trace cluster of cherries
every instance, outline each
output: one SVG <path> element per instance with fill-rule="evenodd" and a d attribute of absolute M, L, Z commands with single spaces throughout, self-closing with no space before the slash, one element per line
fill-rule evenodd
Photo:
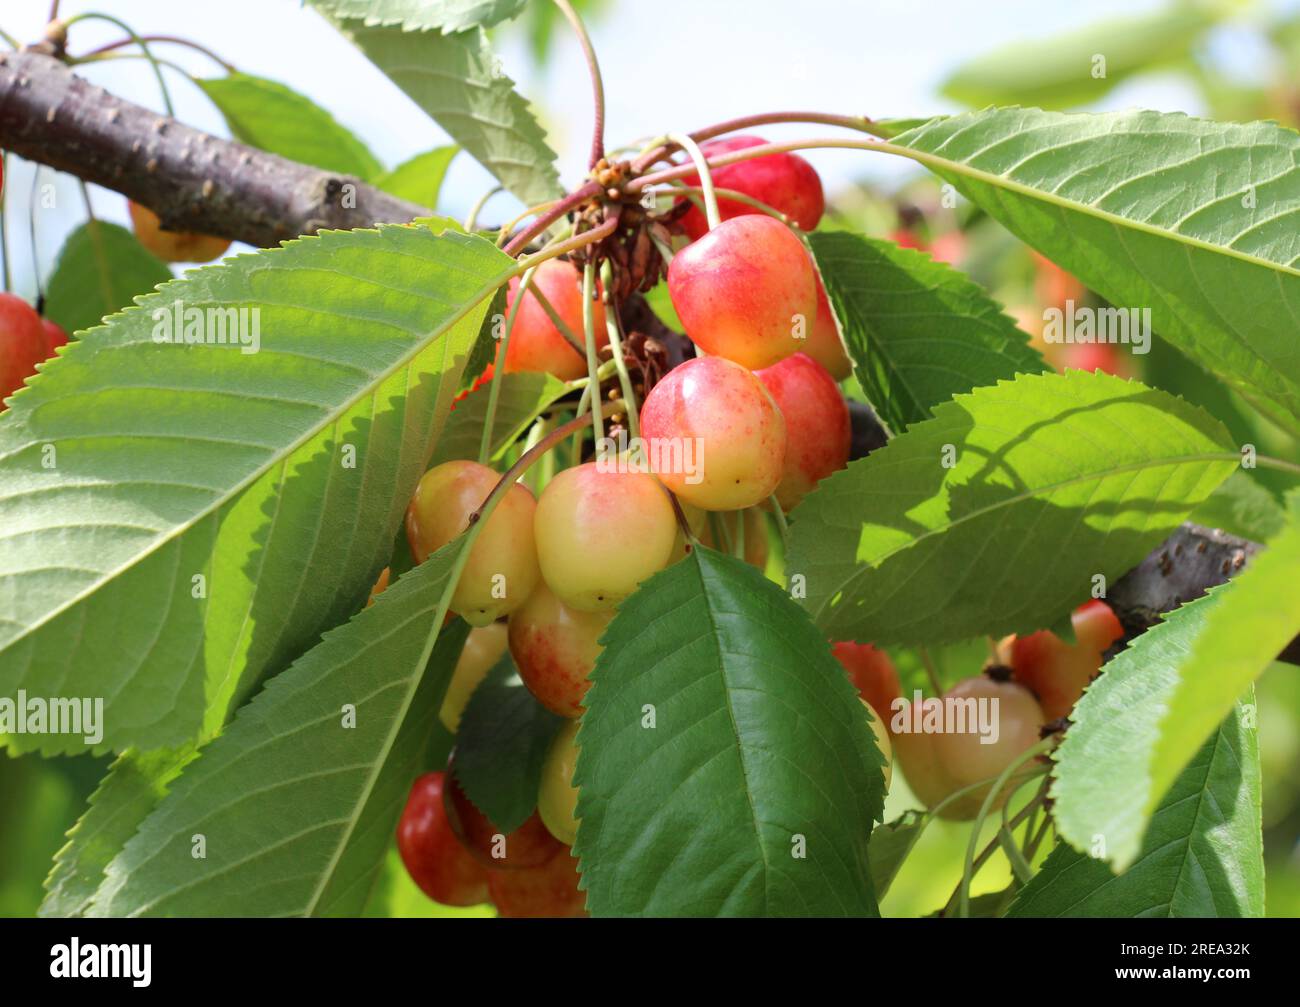
<path fill-rule="evenodd" d="M 524 683 L 547 709 L 571 720 L 554 741 L 541 782 L 537 814 L 518 830 L 502 838 L 454 782 L 454 766 L 416 781 L 399 832 L 399 846 L 412 877 L 435 900 L 458 906 L 482 901 L 484 889 L 503 915 L 568 915 L 583 911 L 569 848 L 576 834 L 575 736 L 590 673 L 602 648 L 599 640 L 619 605 L 638 585 L 690 551 L 668 491 L 675 497 L 692 535 L 707 545 L 732 546 L 761 569 L 767 559 L 767 509 L 792 509 L 821 479 L 848 463 L 851 421 L 838 383 L 851 369 L 813 259 L 787 220 L 806 231 L 816 226 L 825 206 L 820 180 L 811 165 L 794 154 L 774 154 L 716 169 L 714 183 L 768 205 L 784 219 L 737 200 L 719 200 L 721 222 L 711 229 L 698 207 L 684 207 L 676 226 L 691 241 L 671 259 L 667 281 L 672 304 L 698 352 L 652 385 L 639 411 L 639 433 L 649 453 L 643 465 L 581 463 L 554 474 L 536 498 L 522 482 L 510 486 L 477 534 L 450 605 L 473 626 L 442 713 L 452 729 L 470 693 L 507 646 Z M 449 461 L 424 474 L 406 515 L 407 538 L 418 563 L 461 534 L 501 477 L 495 470 L 472 461 Z M 587 374 L 587 364 L 536 297 L 527 291 L 519 304 L 503 361 L 504 372 L 543 371 L 569 380 Z M 584 330 L 581 273 L 573 263 L 554 258 L 536 269 L 531 282 L 571 331 Z M 757 137 L 739 137 L 704 145 L 705 156 L 764 143 Z M 591 306 L 598 346 L 605 346 L 605 304 L 598 295 Z M 521 295 L 517 279 L 508 290 L 508 310 Z M 696 465 L 668 464 L 686 457 Z"/>

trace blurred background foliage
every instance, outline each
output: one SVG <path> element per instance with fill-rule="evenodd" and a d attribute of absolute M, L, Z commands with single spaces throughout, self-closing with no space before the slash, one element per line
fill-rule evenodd
<path fill-rule="evenodd" d="M 933 106 L 890 111 L 910 115 L 991 104 L 1020 104 L 1067 110 L 1096 107 L 1115 89 L 1154 74 L 1198 97 L 1188 111 L 1223 120 L 1272 119 L 1296 129 L 1300 124 L 1300 4 L 1215 0 L 1175 0 L 1162 6 L 1090 22 L 1083 4 L 1074 9 L 1075 28 L 1041 34 L 1025 21 L 1005 42 L 945 71 L 935 88 Z M 1165 388 L 1205 407 L 1226 423 L 1238 439 L 1271 454 L 1295 458 L 1299 445 L 1260 418 L 1219 382 L 1155 339 L 1150 355 L 1134 356 L 1126 347 L 1048 346 L 1040 339 L 1044 308 L 1101 302 L 1068 274 L 1021 244 L 996 223 L 960 201 L 953 201 L 926 175 L 884 172 L 830 185 L 826 227 L 852 228 L 918 248 L 965 271 L 1002 301 L 1055 367 L 1100 368 Z M 110 762 L 108 758 L 41 759 L 0 757 L 0 916 L 30 916 L 39 904 L 50 861 Z M 1267 877 L 1266 902 L 1269 916 L 1300 917 L 1300 668 L 1276 663 L 1256 684 L 1264 786 L 1263 817 Z M 939 821 L 930 825 L 881 904 L 885 916 L 927 915 L 943 906 L 958 883 L 970 825 Z M 557 44 L 566 29 L 551 2 L 533 2 L 518 21 L 495 29 L 503 47 L 518 46 L 533 62 L 531 80 L 548 79 L 557 60 L 574 58 L 573 50 Z M 405 916 L 491 916 L 490 908 L 456 910 L 434 905 L 413 886 L 392 851 L 367 914 Z M 1257 470 L 1252 477 L 1268 494 L 1243 493 L 1229 510 L 1216 511 L 1213 522 L 1250 537 L 1259 537 L 1295 482 L 1282 474 Z M 983 640 L 926 654 L 944 686 L 978 671 L 989 655 Z M 569 97 L 547 87 L 538 108 L 547 126 L 582 137 L 588 111 L 582 95 L 581 130 L 570 123 Z M 601 47 L 601 27 L 627 9 L 628 0 L 577 0 Z M 931 692 L 920 654 L 892 650 L 907 696 L 914 689 Z M 1005 859 L 994 856 L 976 878 L 973 894 L 1000 892 L 1013 880 Z M 1253 53 L 1249 75 L 1225 69 L 1217 38 L 1224 25 L 1230 26 L 1236 51 Z M 886 806 L 886 821 L 920 805 L 897 772 Z M 10 185 L 6 217 L 27 220 L 25 187 Z M 689 32 L 692 10 L 664 7 L 664 28 Z M 892 44 L 922 47 L 926 9 L 916 7 L 917 38 Z M 863 57 L 851 35 L 836 50 L 850 63 Z M 141 30 L 153 28 L 143 17 L 152 5 L 140 0 L 129 4 Z M 279 73 L 285 81 L 312 94 L 310 84 L 297 81 L 292 60 Z M 441 210 L 456 212 L 467 199 L 454 188 Z M 1077 72 L 1104 54 L 1104 77 Z M 768 572 L 779 578 L 781 556 L 774 538 Z M 734 112 L 752 111 L 747 100 L 736 97 Z M 830 109 L 845 104 L 832 93 L 822 103 Z M 149 104 L 150 99 L 122 88 L 125 95 Z"/>

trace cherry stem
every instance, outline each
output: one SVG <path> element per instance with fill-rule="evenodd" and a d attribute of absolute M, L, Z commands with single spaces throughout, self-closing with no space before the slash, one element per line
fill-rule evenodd
<path fill-rule="evenodd" d="M 930 684 L 936 696 L 942 696 L 943 690 L 934 663 L 928 650 L 925 646 L 918 646 L 917 651 L 925 670 Z"/>
<path fill-rule="evenodd" d="M 500 228 L 496 243 L 501 246 L 510 235 L 511 231 L 525 219 L 550 209 L 558 200 L 551 199 L 527 208 Z"/>
<path fill-rule="evenodd" d="M 516 256 L 524 249 L 533 238 L 544 232 L 558 219 L 601 192 L 601 186 L 593 180 L 586 183 L 564 197 L 549 204 L 549 208 L 543 212 L 526 228 L 512 238 L 503 248 L 507 255 Z"/>
<path fill-rule="evenodd" d="M 595 265 L 590 259 L 584 265 L 582 286 L 584 334 L 588 372 L 593 401 L 599 402 L 598 363 L 595 340 L 594 308 L 595 280 Z M 592 423 L 595 443 L 599 444 L 604 437 L 603 414 L 601 408 L 592 408 Z"/>
<path fill-rule="evenodd" d="M 698 546 L 699 542 L 691 527 L 680 502 L 675 494 L 661 483 L 661 487 L 666 493 L 672 506 L 676 520 L 683 535 L 684 540 L 688 545 L 692 549 Z"/>
<path fill-rule="evenodd" d="M 542 292 L 539 286 L 530 291 L 532 297 L 534 297 L 560 333 L 580 356 L 585 355 L 585 347 L 584 342 L 560 316 L 549 300 Z"/>
<path fill-rule="evenodd" d="M 668 138 L 685 150 L 690 158 L 699 177 L 707 221 L 710 230 L 719 225 L 721 220 L 716 193 L 712 181 L 709 162 L 696 142 L 689 135 L 680 133 L 669 133 Z"/>
<path fill-rule="evenodd" d="M 777 499 L 776 495 L 772 494 L 769 499 L 773 514 L 776 520 L 782 542 L 783 548 L 788 548 L 788 522 L 783 509 Z"/>
<path fill-rule="evenodd" d="M 973 866 L 973 874 L 978 872 L 984 865 L 1001 847 L 999 838 L 995 836 L 981 851 L 974 861 Z M 1012 828 L 1018 827 L 1030 814 L 1036 812 L 1041 805 L 1041 798 L 1036 796 L 1011 818 L 1010 823 Z M 940 916 L 947 916 L 953 907 L 954 903 L 958 897 L 958 891 L 955 891 L 941 911 Z"/>
<path fill-rule="evenodd" d="M 827 113 L 800 111 L 781 111 L 747 116 L 733 119 L 694 131 L 689 136 L 698 142 L 738 130 L 762 125 L 788 123 L 806 123 L 836 126 L 877 135 L 881 135 L 870 118 L 863 116 L 849 116 Z M 633 160 L 633 170 L 640 171 L 669 155 L 674 147 L 667 144 L 656 144 Z"/>
<path fill-rule="evenodd" d="M 65 23 L 65 27 L 70 27 L 77 22 L 91 20 L 105 21 L 123 30 L 129 37 L 120 44 L 125 45 L 136 44 L 152 68 L 158 83 L 166 112 L 169 118 L 175 118 L 174 109 L 159 61 L 153 55 L 147 39 L 137 34 L 123 21 L 111 15 L 97 12 L 84 12 L 71 18 Z"/>
<path fill-rule="evenodd" d="M 975 871 L 976 847 L 981 829 L 998 795 L 1010 779 L 1021 766 L 1052 749 L 1058 742 L 1057 736 L 1053 735 L 1032 746 L 1013 760 L 997 778 L 984 799 L 979 812 L 972 826 L 966 854 L 966 864 L 958 891 L 957 917 L 969 917 L 970 907 L 970 887 Z"/>
<path fill-rule="evenodd" d="M 136 43 L 161 43 L 185 46 L 206 56 L 230 74 L 238 73 L 237 68 L 210 49 L 197 42 L 182 37 L 166 35 L 149 34 L 141 36 L 132 36 L 102 45 L 83 54 L 75 59 L 76 63 Z"/>
<path fill-rule="evenodd" d="M 594 120 L 592 141 L 588 167 L 593 169 L 605 155 L 604 148 L 604 134 L 605 102 L 603 81 L 595 51 L 585 25 L 569 0 L 553 0 L 573 29 L 581 47 L 588 66 L 593 92 Z"/>
<path fill-rule="evenodd" d="M 528 290 L 536 267 L 528 269 L 523 275 L 514 300 L 507 315 L 503 336 L 495 357 L 495 365 L 488 395 L 487 409 L 480 444 L 478 459 L 479 464 L 486 465 L 491 453 L 492 438 L 501 384 L 505 371 L 505 364 L 510 340 L 519 309 Z"/>
<path fill-rule="evenodd" d="M 465 232 L 473 232 L 479 215 L 487 203 L 493 196 L 505 191 L 504 186 L 498 185 L 485 192 L 472 206 L 463 224 Z"/>
<path fill-rule="evenodd" d="M 788 215 L 772 206 L 744 193 L 731 189 L 715 187 L 714 192 L 719 198 L 748 205 L 774 218 L 792 228 L 798 230 L 797 225 Z M 683 193 L 689 196 L 702 196 L 704 190 L 700 187 L 681 185 L 674 185 L 671 191 L 675 193 Z M 702 204 L 693 199 L 691 201 L 695 202 L 703 208 Z"/>
<path fill-rule="evenodd" d="M 0 189 L 0 257 L 3 261 L 3 287 L 4 291 L 10 291 L 12 282 L 10 257 L 7 236 L 8 225 L 7 202 L 7 191 Z M 6 152 L 0 158 L 0 171 L 3 177 L 11 177 L 9 157 Z"/>
<path fill-rule="evenodd" d="M 578 416 L 546 434 L 535 445 L 524 452 L 504 474 L 485 499 L 482 505 L 469 516 L 468 524 L 471 529 L 495 504 L 508 488 L 542 456 L 570 435 L 588 424 L 585 416 Z M 622 400 L 615 400 L 604 404 L 597 403 L 594 411 L 598 413 L 608 410 L 611 414 L 626 408 Z"/>
<path fill-rule="evenodd" d="M 619 219 L 615 216 L 603 221 L 600 225 L 565 240 L 552 243 L 533 255 L 519 259 L 514 275 L 518 275 L 526 270 L 547 260 L 587 246 L 603 239 L 614 231 Z M 511 254 L 510 246 L 506 246 L 505 253 Z"/>
<path fill-rule="evenodd" d="M 617 306 L 612 300 L 613 275 L 611 263 L 607 259 L 602 262 L 600 272 L 602 287 L 602 298 L 605 305 L 606 328 L 613 359 L 618 375 L 623 399 L 629 405 L 626 427 L 633 442 L 639 439 L 639 425 L 638 406 L 623 350 L 621 323 Z"/>

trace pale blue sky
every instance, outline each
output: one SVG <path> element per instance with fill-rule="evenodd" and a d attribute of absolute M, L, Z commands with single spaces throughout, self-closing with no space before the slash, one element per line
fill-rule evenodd
<path fill-rule="evenodd" d="M 739 114 L 781 108 L 812 108 L 882 116 L 926 114 L 953 109 L 937 95 L 937 85 L 952 67 L 1010 37 L 1044 35 L 1105 16 L 1159 7 L 1162 0 L 984 0 L 798 0 L 611 0 L 606 13 L 591 26 L 607 86 L 609 144 L 674 129 L 689 129 Z M 362 138 L 389 165 L 447 140 L 444 134 L 318 15 L 291 0 L 64 0 L 64 17 L 88 8 L 110 12 L 143 33 L 179 34 L 197 38 L 249 73 L 276 78 L 313 97 Z M 590 116 L 586 70 L 571 39 L 564 36 L 548 69 L 533 68 L 521 43 L 512 38 L 499 45 L 504 68 L 539 107 L 568 183 L 580 177 L 589 140 Z M 1119 87 L 1104 104 L 1200 112 L 1198 98 L 1175 78 L 1154 75 Z M 910 170 L 894 159 L 859 152 L 821 151 L 808 154 L 832 191 L 854 178 Z M 124 61 L 83 71 L 108 89 L 159 108 L 157 86 L 144 62 Z M 75 188 L 65 180 L 59 187 L 59 212 L 42 216 L 39 242 L 45 271 L 81 210 Z M 492 180 L 464 155 L 454 164 L 440 209 L 460 216 Z M 181 119 L 222 134 L 223 121 L 200 91 L 181 78 L 169 82 Z M 37 37 L 49 0 L 7 0 L 0 25 L 21 38 Z M 1259 71 L 1261 62 L 1244 28 L 1221 30 L 1214 49 L 1244 74 Z M 120 36 L 112 26 L 87 23 L 74 28 L 73 52 Z M 19 278 L 28 255 L 26 220 L 12 220 L 8 231 Z M 167 56 L 203 76 L 218 72 L 202 56 L 169 46 Z M 110 219 L 124 220 L 124 200 L 112 193 L 96 192 L 96 211 Z M 24 205 L 30 174 L 14 171 L 11 207 Z M 809 127 L 773 127 L 762 131 L 772 139 L 810 135 Z M 511 211 L 509 198 L 500 198 L 483 217 L 492 223 Z M 1297 0 L 1282 0 L 1267 7 L 1296 6 Z"/>

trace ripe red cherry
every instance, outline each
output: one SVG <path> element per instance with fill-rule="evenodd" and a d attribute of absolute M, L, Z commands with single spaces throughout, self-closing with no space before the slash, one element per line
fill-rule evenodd
<path fill-rule="evenodd" d="M 539 574 L 533 535 L 534 497 L 524 485 L 516 483 L 504 494 L 476 539 L 452 598 L 452 608 L 474 626 L 484 626 L 520 606 L 536 586 Z M 422 477 L 406 513 L 406 531 L 415 562 L 420 562 L 465 531 L 471 514 L 480 507 L 500 478 L 496 471 L 472 461 L 456 460 L 437 465 Z"/>
<path fill-rule="evenodd" d="M 851 427 L 847 405 L 835 381 L 822 366 L 803 353 L 797 353 L 775 365 L 755 372 L 770 393 L 785 421 L 787 439 L 782 477 L 775 491 L 779 503 L 784 510 L 790 511 L 825 477 L 847 465 L 850 447 Z"/>
<path fill-rule="evenodd" d="M 69 340 L 67 333 L 59 325 L 47 318 L 41 318 L 41 324 L 46 343 L 46 357 L 54 356 L 57 348 L 67 344 Z"/>
<path fill-rule="evenodd" d="M 641 411 L 641 433 L 650 448 L 652 467 L 663 483 L 686 502 L 706 510 L 734 510 L 755 505 L 770 496 L 781 480 L 787 443 L 786 423 L 766 387 L 750 370 L 721 357 L 693 358 L 673 369 L 648 394 Z M 679 464 L 680 459 L 691 459 L 694 465 Z"/>
<path fill-rule="evenodd" d="M 609 611 L 634 591 L 639 583 L 669 564 L 678 527 L 670 500 L 653 476 L 643 471 L 621 471 L 593 462 L 562 470 L 545 487 L 538 502 L 535 520 L 535 536 L 541 572 L 546 584 L 566 606 L 584 612 Z"/>
<path fill-rule="evenodd" d="M 496 871 L 540 866 L 552 858 L 562 845 L 549 833 L 536 811 L 515 831 L 505 834 L 499 829 L 475 806 L 454 777 L 454 769 L 449 765 L 443 790 L 443 801 L 450 829 L 467 852 L 479 863 Z"/>
<path fill-rule="evenodd" d="M 212 261 L 222 255 L 230 247 L 230 240 L 223 238 L 194 232 L 163 230 L 159 217 L 151 210 L 128 199 L 128 209 L 136 237 L 146 249 L 165 262 L 183 262 L 204 263 Z"/>
<path fill-rule="evenodd" d="M 567 846 L 561 846 L 558 852 L 542 866 L 522 870 L 490 871 L 488 881 L 490 895 L 502 918 L 574 918 L 586 916 L 585 895 L 578 889 L 579 879 L 577 862 Z"/>
<path fill-rule="evenodd" d="M 1108 605 L 1101 600 L 1092 600 L 1072 612 L 1072 624 L 1077 642 L 1071 646 L 1047 629 L 1012 640 L 1009 659 L 1016 680 L 1031 690 L 1037 697 L 1048 721 L 1067 716 L 1101 666 L 1104 651 L 1123 634 L 1123 627 Z"/>
<path fill-rule="evenodd" d="M 852 364 L 844 348 L 830 303 L 820 277 L 817 277 L 817 306 L 815 319 L 810 329 L 802 351 L 826 369 L 835 381 L 845 380 L 852 371 Z"/>
<path fill-rule="evenodd" d="M 505 369 L 507 373 L 526 371 L 550 373 L 564 380 L 571 380 L 587 374 L 586 356 L 578 353 L 553 322 L 531 290 L 537 288 L 576 337 L 582 340 L 585 329 L 583 315 L 582 274 L 573 264 L 553 258 L 540 265 L 534 273 L 530 289 L 517 313 L 506 356 Z M 593 331 L 598 347 L 608 343 L 603 303 L 595 298 Z M 507 299 L 508 306 L 515 302 L 521 280 L 515 277 L 510 281 Z"/>
<path fill-rule="evenodd" d="M 408 873 L 423 892 L 436 902 L 452 906 L 470 906 L 485 903 L 489 899 L 487 870 L 464 849 L 450 830 L 443 802 L 444 772 L 431 772 L 418 777 L 413 783 L 397 829 L 397 846 Z"/>
<path fill-rule="evenodd" d="M 741 192 L 786 214 L 797 226 L 806 231 L 814 230 L 824 213 L 824 196 L 820 178 L 815 170 L 804 158 L 792 153 L 776 153 L 723 166 L 710 171 L 715 187 Z M 763 145 L 767 140 L 751 135 L 742 135 L 701 143 L 701 151 L 708 157 Z M 679 222 L 693 241 L 708 231 L 707 219 L 699 208 L 692 205 Z M 763 212 L 750 205 L 719 197 L 719 211 L 723 220 Z M 699 186 L 699 176 L 693 174 L 683 179 L 687 185 Z"/>
<path fill-rule="evenodd" d="M 521 608 L 512 613 L 509 620 L 509 643 L 520 677 L 541 704 L 560 716 L 577 719 L 582 713 L 582 699 L 589 685 L 588 677 L 602 648 L 598 641 L 613 616 L 613 611 L 583 612 L 568 607 L 544 584 L 540 584 Z"/>
<path fill-rule="evenodd" d="M 46 339 L 39 317 L 31 306 L 21 298 L 11 293 L 0 293 L 0 401 L 23 386 L 25 379 L 36 373 L 36 365 L 48 357 Z"/>
<path fill-rule="evenodd" d="M 746 215 L 725 221 L 674 256 L 668 271 L 668 286 L 672 303 L 689 337 L 709 354 L 723 357 L 752 369 L 773 365 L 803 347 L 815 322 L 817 307 L 817 280 L 812 260 L 802 242 L 784 225 L 769 216 Z"/>
<path fill-rule="evenodd" d="M 851 682 L 858 690 L 861 699 L 867 703 L 887 728 L 894 715 L 893 701 L 901 696 L 901 685 L 896 669 L 888 654 L 871 644 L 862 644 L 851 641 L 842 641 L 832 644 L 832 653 L 845 669 Z"/>

